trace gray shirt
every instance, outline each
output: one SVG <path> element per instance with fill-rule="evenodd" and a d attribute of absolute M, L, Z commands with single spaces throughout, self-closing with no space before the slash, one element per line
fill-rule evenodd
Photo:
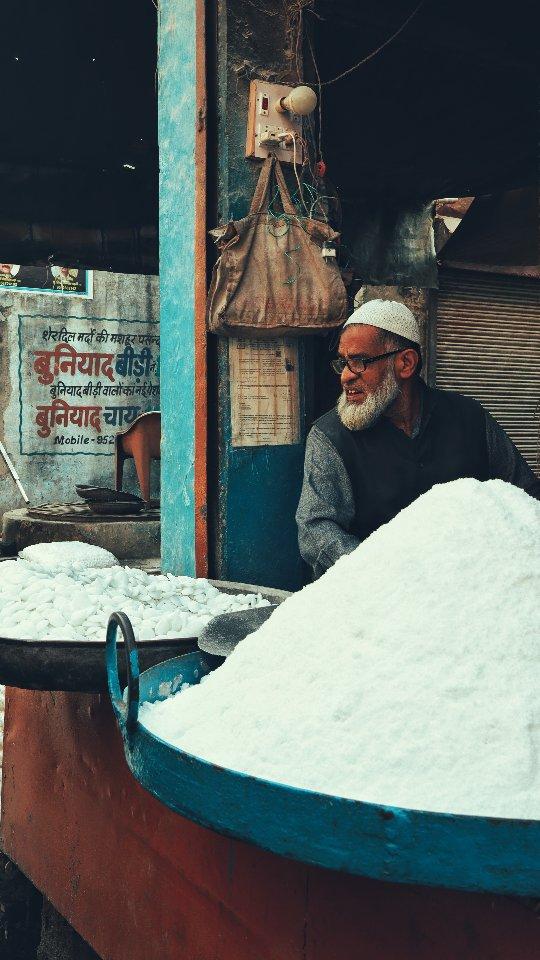
<path fill-rule="evenodd" d="M 319 576 L 345 554 L 352 552 L 361 541 L 349 531 L 354 520 L 356 509 L 352 485 L 342 459 L 330 440 L 318 427 L 314 426 L 307 437 L 303 485 L 296 516 L 300 554 L 312 568 L 315 577 Z M 484 409 L 490 478 L 503 480 L 523 489 L 532 496 L 540 500 L 540 482 L 497 421 Z M 419 429 L 419 421 L 413 431 L 413 438 Z"/>

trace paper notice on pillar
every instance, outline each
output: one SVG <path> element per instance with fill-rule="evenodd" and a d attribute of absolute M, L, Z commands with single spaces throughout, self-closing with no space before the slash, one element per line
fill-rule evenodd
<path fill-rule="evenodd" d="M 299 403 L 298 342 L 293 339 L 248 340 L 230 338 L 229 342 L 229 357 L 232 445 L 237 446 L 288 445 L 299 442 Z"/>
<path fill-rule="evenodd" d="M 125 431 L 141 413 L 160 409 L 160 385 L 159 324 L 155 322 L 86 318 L 53 318 L 42 315 L 19 315 L 19 429 L 20 453 L 27 455 L 113 455 L 116 434 Z"/>

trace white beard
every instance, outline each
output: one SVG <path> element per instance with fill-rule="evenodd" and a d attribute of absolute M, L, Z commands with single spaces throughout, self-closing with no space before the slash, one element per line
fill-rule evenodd
<path fill-rule="evenodd" d="M 341 394 L 337 404 L 338 416 L 345 427 L 353 432 L 371 427 L 396 399 L 400 392 L 392 364 L 388 368 L 385 378 L 375 392 L 371 393 L 360 403 L 354 403 L 347 401 L 345 391 Z"/>

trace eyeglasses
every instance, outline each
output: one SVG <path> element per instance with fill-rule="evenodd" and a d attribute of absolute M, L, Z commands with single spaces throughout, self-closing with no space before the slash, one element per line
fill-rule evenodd
<path fill-rule="evenodd" d="M 354 355 L 346 357 L 337 355 L 331 359 L 331 365 L 336 374 L 341 375 L 346 367 L 354 374 L 359 374 L 364 372 L 369 365 L 403 351 L 398 349 L 372 357 L 367 357 Z"/>

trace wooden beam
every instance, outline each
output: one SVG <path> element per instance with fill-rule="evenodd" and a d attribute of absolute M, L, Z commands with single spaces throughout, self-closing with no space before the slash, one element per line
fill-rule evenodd
<path fill-rule="evenodd" d="M 205 0 L 196 0 L 196 73 L 197 119 L 195 146 L 195 352 L 195 456 L 194 473 L 195 495 L 195 556 L 197 576 L 208 576 L 207 472 L 207 343 L 206 320 L 206 247 L 207 235 L 206 206 L 207 106 L 205 36 L 206 29 L 205 12 Z"/>

